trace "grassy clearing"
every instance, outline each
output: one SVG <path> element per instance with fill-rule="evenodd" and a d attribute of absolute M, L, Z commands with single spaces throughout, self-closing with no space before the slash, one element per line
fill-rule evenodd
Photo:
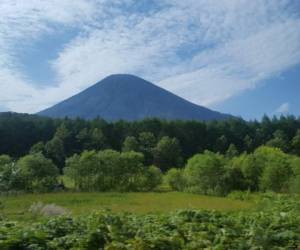
<path fill-rule="evenodd" d="M 29 207 L 36 202 L 41 202 L 45 204 L 55 204 L 61 206 L 70 210 L 73 215 L 84 215 L 102 209 L 109 209 L 115 212 L 123 212 L 146 213 L 152 212 L 156 213 L 173 211 L 181 209 L 199 209 L 220 210 L 224 211 L 248 209 L 254 206 L 254 204 L 250 202 L 240 201 L 224 198 L 199 195 L 175 192 L 158 192 L 156 193 L 60 193 L 38 194 L 27 194 L 15 196 L 2 197 L 0 198 L 4 204 L 2 211 L 7 218 L 18 220 L 30 220 L 32 216 L 28 211 Z"/>

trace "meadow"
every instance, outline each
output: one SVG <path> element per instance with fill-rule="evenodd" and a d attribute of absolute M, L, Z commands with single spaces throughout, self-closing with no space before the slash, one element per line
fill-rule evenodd
<path fill-rule="evenodd" d="M 177 210 L 190 209 L 200 209 L 224 211 L 232 211 L 249 209 L 254 207 L 254 203 L 249 201 L 241 201 L 223 197 L 218 197 L 201 195 L 179 192 L 156 192 L 124 193 L 115 193 L 109 192 L 105 193 L 87 192 L 58 192 L 60 193 L 37 194 L 23 194 L 11 196 L 2 196 L 0 199 L 3 204 L 2 213 L 9 219 L 13 220 L 24 221 L 36 219 L 29 210 L 32 205 L 39 202 L 45 204 L 54 204 L 66 209 L 73 215 L 87 215 L 100 210 L 110 210 L 113 212 L 129 212 L 141 214 L 152 213 L 158 213 L 173 212 Z"/>
<path fill-rule="evenodd" d="M 56 193 L 40 195 L 28 194 L 7 198 L 2 212 L 8 212 L 10 217 L 0 219 L 0 249 L 7 250 L 24 249 L 39 250 L 43 249 L 56 250 L 78 249 L 87 250 L 161 250 L 238 249 L 300 249 L 300 228 L 299 197 L 291 195 L 281 195 L 272 193 L 256 194 L 255 204 L 243 201 L 238 201 L 227 198 L 220 198 L 172 192 L 164 193 Z M 54 202 L 70 209 L 73 215 L 53 216 L 46 218 L 38 218 L 28 213 L 28 206 L 37 201 Z M 101 208 L 109 208 L 114 211 L 101 210 Z M 127 210 L 134 213 L 123 213 Z"/>

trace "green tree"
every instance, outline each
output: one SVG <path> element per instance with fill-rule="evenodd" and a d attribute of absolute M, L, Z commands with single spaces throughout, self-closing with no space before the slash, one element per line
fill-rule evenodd
<path fill-rule="evenodd" d="M 273 134 L 273 139 L 269 140 L 266 144 L 267 146 L 272 147 L 278 148 L 285 152 L 287 152 L 289 150 L 288 143 L 289 145 L 288 140 L 286 134 L 281 130 L 276 130 Z"/>
<path fill-rule="evenodd" d="M 119 165 L 114 165 L 113 169 L 115 185 L 114 185 L 117 190 L 124 191 L 136 191 L 140 188 L 139 185 L 139 180 L 140 176 L 144 174 L 144 163 L 143 165 L 144 158 L 143 154 L 136 152 L 130 151 L 132 152 L 124 152 L 120 154 L 120 158 Z"/>
<path fill-rule="evenodd" d="M 141 175 L 142 180 L 140 185 L 139 186 L 139 190 L 142 190 L 149 191 L 154 189 L 161 184 L 163 179 L 163 175 L 160 169 L 155 166 L 150 166 L 146 168 L 142 176 Z"/>
<path fill-rule="evenodd" d="M 63 168 L 65 159 L 65 151 L 63 142 L 60 138 L 55 136 L 52 140 L 48 141 L 45 146 L 45 156 L 50 159 L 61 169 Z"/>
<path fill-rule="evenodd" d="M 87 128 L 84 128 L 79 131 L 79 132 L 76 136 L 77 141 L 78 141 L 81 146 L 81 149 L 82 151 L 87 150 L 91 150 L 90 145 L 90 137 L 89 132 Z"/>
<path fill-rule="evenodd" d="M 252 138 L 247 134 L 244 138 L 243 141 L 245 150 L 249 153 L 250 151 L 251 153 L 254 148 L 254 144 L 253 146 L 254 143 Z"/>
<path fill-rule="evenodd" d="M 296 133 L 291 142 L 291 145 L 293 153 L 298 154 L 296 155 L 300 155 L 300 129 L 298 129 Z"/>
<path fill-rule="evenodd" d="M 44 155 L 45 151 L 45 144 L 43 142 L 39 142 L 35 144 L 31 147 L 30 152 L 30 154 L 41 153 L 43 153 Z"/>
<path fill-rule="evenodd" d="M 241 169 L 242 174 L 244 179 L 245 189 L 248 189 L 252 191 L 258 191 L 259 189 L 259 181 L 263 171 L 263 166 L 257 164 L 255 158 L 253 154 L 243 154 L 238 157 L 236 157 L 231 161 L 231 165 L 233 169 Z"/>
<path fill-rule="evenodd" d="M 67 140 L 71 135 L 71 133 L 64 122 L 58 127 L 57 127 L 54 137 L 60 138 L 63 141 Z"/>
<path fill-rule="evenodd" d="M 238 156 L 238 154 L 239 154 L 237 149 L 235 145 L 231 143 L 228 148 L 226 152 L 226 157 L 231 158 L 232 158 L 236 156 Z"/>
<path fill-rule="evenodd" d="M 179 167 L 182 162 L 181 153 L 181 149 L 179 143 L 179 141 L 175 138 L 171 138 L 167 136 L 166 136 L 161 138 L 161 139 L 157 144 L 153 151 L 154 159 L 154 164 L 158 167 L 163 171 L 166 171 L 172 167 Z"/>
<path fill-rule="evenodd" d="M 230 166 L 226 166 L 225 173 L 223 179 L 222 194 L 227 194 L 235 190 L 246 190 L 246 186 L 245 179 L 242 172 L 240 168 L 235 168 Z"/>
<path fill-rule="evenodd" d="M 104 135 L 101 129 L 97 128 L 95 128 L 90 131 L 90 148 L 97 150 L 100 150 L 104 148 L 105 146 L 105 142 L 106 140 Z"/>
<path fill-rule="evenodd" d="M 57 178 L 59 173 L 57 168 L 52 161 L 44 157 L 41 153 L 36 153 L 38 154 L 27 155 L 18 160 L 17 165 L 20 170 L 20 175 L 24 182 L 24 186 L 25 190 L 30 191 L 44 192 L 53 190 L 58 182 Z"/>
<path fill-rule="evenodd" d="M 61 142 L 63 146 L 63 154 L 64 152 L 63 160 L 60 162 L 56 162 L 56 159 L 53 159 L 53 160 L 60 168 L 64 166 L 64 162 L 66 157 L 74 153 L 74 148 L 76 148 L 76 136 L 73 135 L 77 133 L 72 132 L 72 126 L 70 122 L 68 119 L 64 119 L 66 120 L 60 124 L 57 128 L 55 133 L 52 139 L 58 140 L 58 138 Z M 74 121 L 73 125 L 74 127 L 75 125 L 74 123 L 77 121 Z"/>
<path fill-rule="evenodd" d="M 220 136 L 216 141 L 215 148 L 217 152 L 221 153 L 225 153 L 228 148 L 229 144 L 228 146 L 228 140 L 226 136 L 224 135 Z"/>
<path fill-rule="evenodd" d="M 11 163 L 12 162 L 12 158 L 8 155 L 0 155 L 0 166 Z"/>
<path fill-rule="evenodd" d="M 137 153 L 139 150 L 139 143 L 135 137 L 133 136 L 127 136 L 124 141 L 123 143 L 122 150 L 124 152 L 136 151 Z"/>
<path fill-rule="evenodd" d="M 80 155 L 75 155 L 67 159 L 66 163 L 65 174 L 73 180 L 77 189 L 87 191 L 136 191 L 140 189 L 140 179 L 145 170 L 143 163 L 143 155 L 134 151 L 121 153 L 113 150 L 104 150 L 99 152 L 93 151 L 85 151 Z"/>
<path fill-rule="evenodd" d="M 226 160 L 222 155 L 213 153 L 211 152 L 205 151 L 204 154 L 198 154 L 189 159 L 187 165 L 185 169 L 185 175 L 187 179 L 187 186 L 192 192 L 196 192 L 204 194 L 223 194 L 224 185 L 223 181 L 224 179 Z"/>
<path fill-rule="evenodd" d="M 165 177 L 168 184 L 172 189 L 172 190 L 179 191 L 183 191 L 185 188 L 187 183 L 186 182 L 186 178 L 185 178 L 183 169 L 179 169 L 173 168 L 167 172 Z"/>
<path fill-rule="evenodd" d="M 153 161 L 153 150 L 155 146 L 156 142 L 156 139 L 152 132 L 141 132 L 139 135 L 139 151 L 143 153 L 145 158 L 145 163 L 146 165 L 150 165 Z"/>
<path fill-rule="evenodd" d="M 97 152 L 93 150 L 94 151 L 85 151 L 80 155 L 76 154 L 66 160 L 66 166 L 64 170 L 65 175 L 74 181 L 75 188 L 82 191 L 95 191 L 93 190 L 104 191 L 106 188 L 103 183 L 103 179 L 106 173 L 103 168 L 103 164 L 99 161 L 99 157 Z"/>
<path fill-rule="evenodd" d="M 16 165 L 13 161 L 10 156 L 6 155 L 1 155 L 0 158 L 0 191 L 7 192 L 7 191 L 18 190 L 23 189 L 23 183 L 21 178 L 20 177 L 19 170 Z"/>
<path fill-rule="evenodd" d="M 290 180 L 289 187 L 291 192 L 296 193 L 300 193 L 300 157 L 292 157 L 290 160 L 291 165 L 293 173 L 293 174 Z"/>
<path fill-rule="evenodd" d="M 269 190 L 277 192 L 288 191 L 288 185 L 290 178 L 292 175 L 292 170 L 289 161 L 288 155 L 283 152 L 279 149 L 270 147 L 262 146 L 255 151 L 254 154 L 256 162 L 263 170 L 260 180 L 260 189 L 263 191 Z"/>

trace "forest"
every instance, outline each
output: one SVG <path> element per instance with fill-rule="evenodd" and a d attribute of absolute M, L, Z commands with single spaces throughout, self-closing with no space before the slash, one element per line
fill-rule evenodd
<path fill-rule="evenodd" d="M 0 154 L 0 191 L 5 192 L 16 190 L 22 190 L 28 192 L 46 192 L 65 188 L 61 175 L 72 181 L 75 190 L 84 191 L 146 191 L 153 190 L 165 180 L 173 190 L 214 195 L 226 195 L 234 190 L 257 192 L 257 191 L 296 192 L 300 191 L 300 120 L 292 116 L 271 119 L 265 116 L 261 122 L 255 121 L 248 122 L 238 118 L 222 121 L 207 122 L 187 121 L 168 121 L 153 119 L 131 122 L 119 121 L 111 124 L 99 119 L 89 121 L 78 119 L 63 119 L 57 120 L 31 115 L 6 113 L 1 115 L 0 128 L 1 149 Z"/>
<path fill-rule="evenodd" d="M 178 144 L 180 149 L 181 165 L 189 158 L 195 154 L 204 152 L 206 150 L 217 153 L 225 154 L 229 148 L 234 148 L 238 154 L 245 152 L 250 153 L 260 146 L 265 145 L 278 148 L 288 154 L 300 155 L 300 119 L 293 116 L 270 117 L 264 116 L 261 121 L 246 121 L 240 118 L 233 118 L 228 120 L 207 122 L 191 121 L 171 121 L 155 119 L 149 119 L 133 122 L 121 121 L 110 123 L 100 119 L 89 120 L 77 119 L 51 119 L 34 115 L 10 113 L 0 113 L 0 154 L 6 154 L 14 158 L 18 158 L 32 152 L 42 149 L 49 158 L 53 160 L 58 167 L 63 167 L 66 158 L 86 150 L 97 150 L 112 149 L 117 151 L 128 150 L 140 151 L 145 154 L 147 164 L 153 163 L 153 157 L 146 151 L 158 147 L 159 141 L 162 147 L 161 139 L 165 137 L 174 138 L 172 144 Z"/>

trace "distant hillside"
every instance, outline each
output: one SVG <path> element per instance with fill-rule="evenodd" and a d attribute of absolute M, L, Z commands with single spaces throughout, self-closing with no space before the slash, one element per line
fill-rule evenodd
<path fill-rule="evenodd" d="M 138 120 L 146 118 L 159 118 L 171 120 L 175 119 L 192 120 L 219 120 L 227 118 L 231 116 L 220 113 L 192 103 L 141 78 L 132 75 L 120 74 L 108 76 L 101 81 L 80 93 L 66 100 L 38 113 L 37 114 L 56 118 L 67 117 L 73 118 L 78 117 L 88 119 L 99 117 L 109 121 L 122 120 Z"/>

